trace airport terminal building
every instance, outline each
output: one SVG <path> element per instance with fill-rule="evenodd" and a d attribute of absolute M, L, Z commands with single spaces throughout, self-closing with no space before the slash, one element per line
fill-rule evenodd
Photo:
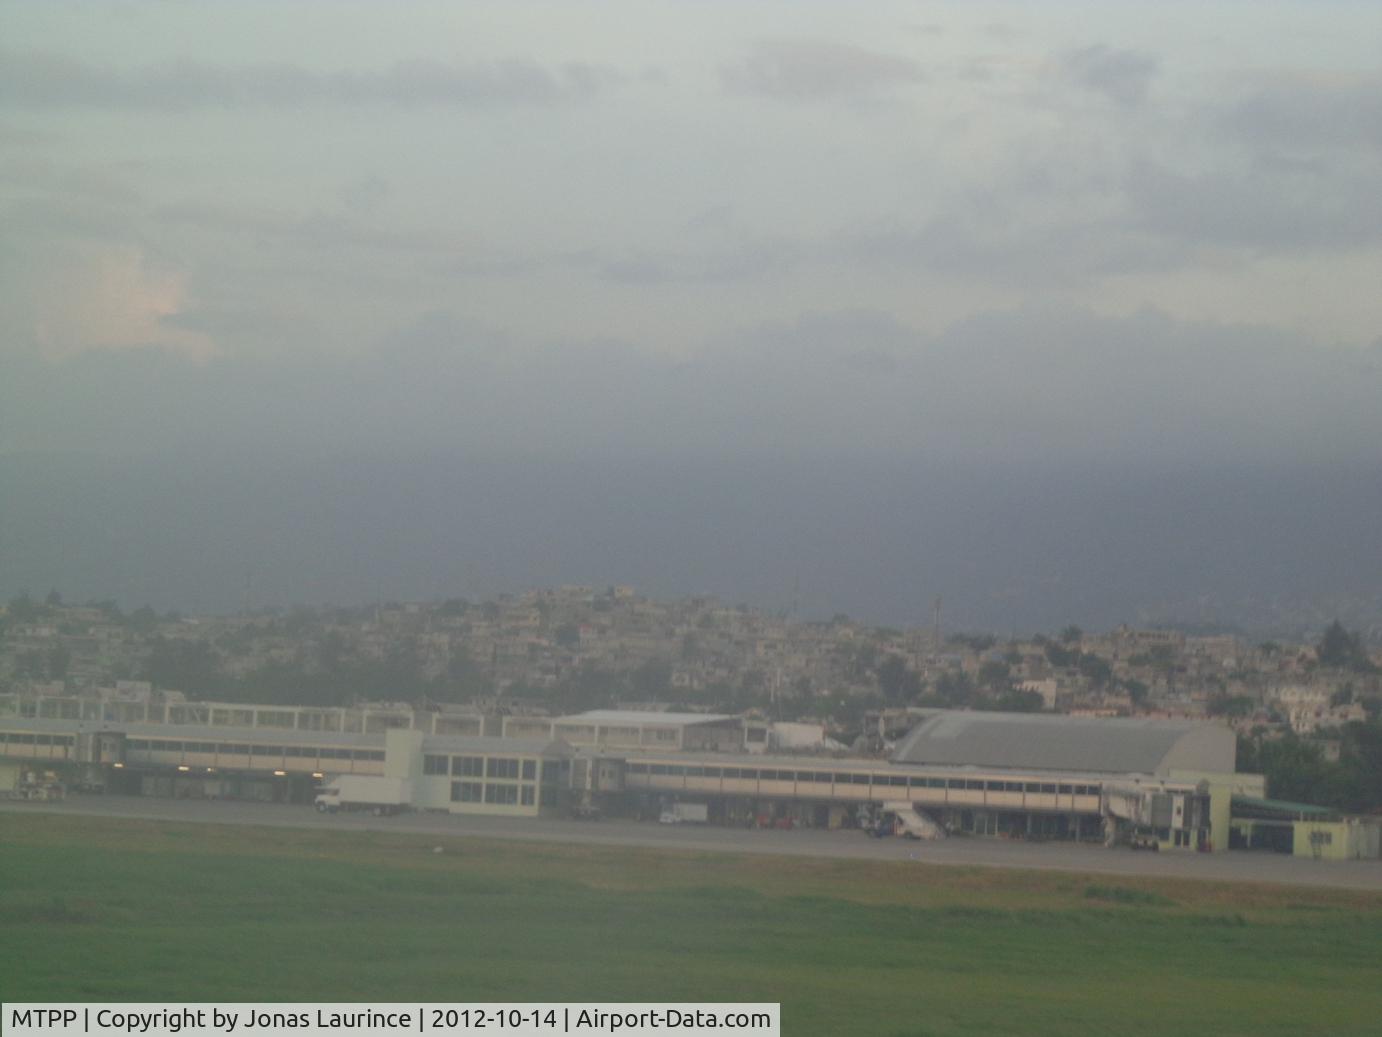
<path fill-rule="evenodd" d="M 387 705 L 332 709 L 0 695 L 0 791 L 25 789 L 29 795 L 56 784 L 145 795 L 310 803 L 321 783 L 340 774 L 405 779 L 413 809 L 515 816 L 606 814 L 655 818 L 671 804 L 698 804 L 711 823 L 740 826 L 857 827 L 883 810 L 908 807 L 941 834 L 1133 843 L 1157 849 L 1208 852 L 1243 847 L 1335 857 L 1377 856 L 1377 827 L 1313 807 L 1268 801 L 1262 776 L 1235 773 L 1235 734 L 1218 723 L 938 710 L 925 715 L 887 758 L 817 754 L 769 755 L 760 752 L 762 723 L 730 715 L 604 710 L 564 717 L 498 716 Z"/>

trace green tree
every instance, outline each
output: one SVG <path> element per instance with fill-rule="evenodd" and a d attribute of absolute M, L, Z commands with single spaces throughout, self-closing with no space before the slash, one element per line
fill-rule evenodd
<path fill-rule="evenodd" d="M 1122 681 L 1122 686 L 1127 693 L 1133 705 L 1140 707 L 1148 700 L 1149 690 L 1147 684 L 1134 678 L 1129 678 Z"/>
<path fill-rule="evenodd" d="M 1107 661 L 1097 656 L 1089 654 L 1081 654 L 1078 660 L 1077 669 L 1090 683 L 1095 688 L 1103 688 L 1109 683 L 1112 677 L 1112 668 Z"/>
<path fill-rule="evenodd" d="M 149 656 L 144 661 L 142 676 L 159 688 L 180 690 L 192 695 L 206 697 L 220 687 L 218 659 L 212 646 L 206 640 L 186 640 L 155 637 L 151 640 Z"/>
<path fill-rule="evenodd" d="M 56 681 L 65 679 L 71 660 L 71 652 L 65 644 L 59 642 L 51 647 L 46 654 L 45 661 L 46 665 L 47 679 Z"/>
<path fill-rule="evenodd" d="M 22 590 L 16 597 L 12 598 L 8 604 L 8 617 L 16 623 L 31 623 L 42 617 L 43 609 L 29 594 L 28 590 Z"/>
<path fill-rule="evenodd" d="M 136 632 L 147 634 L 156 630 L 158 623 L 158 616 L 151 606 L 146 604 L 128 615 L 130 624 Z"/>
<path fill-rule="evenodd" d="M 1233 696 L 1221 691 L 1211 696 L 1206 705 L 1206 711 L 1209 715 L 1240 718 L 1250 715 L 1255 707 L 1254 701 L 1249 697 L 1240 695 Z"/>
<path fill-rule="evenodd" d="M 966 673 L 956 671 L 946 671 L 936 679 L 933 690 L 934 697 L 938 704 L 948 707 L 958 707 L 969 703 L 973 696 L 974 688 L 973 683 Z"/>
<path fill-rule="evenodd" d="M 672 665 L 665 659 L 652 659 L 645 662 L 635 669 L 631 675 L 630 682 L 632 689 L 639 697 L 652 701 L 665 701 L 671 690 Z"/>
<path fill-rule="evenodd" d="M 470 654 L 463 646 L 452 647 L 445 672 L 432 683 L 428 696 L 441 702 L 461 702 L 468 701 L 493 693 L 493 683 L 480 667 L 475 663 Z"/>
<path fill-rule="evenodd" d="M 1039 692 L 1008 688 L 995 697 L 979 704 L 979 708 L 1005 712 L 1038 712 L 1043 709 L 1044 701 Z"/>
<path fill-rule="evenodd" d="M 1346 630 L 1337 618 L 1326 629 L 1316 648 L 1317 657 L 1321 666 L 1349 670 L 1362 673 L 1370 673 L 1376 671 L 1362 642 L 1360 634 Z"/>
<path fill-rule="evenodd" d="M 1009 664 L 1005 662 L 991 660 L 983 663 L 980 667 L 977 678 L 980 686 L 996 693 L 1008 690 L 1011 685 L 1011 674 Z"/>
<path fill-rule="evenodd" d="M 877 667 L 876 672 L 879 689 L 886 701 L 891 705 L 901 705 L 913 701 L 920 695 L 922 688 L 920 679 L 915 672 L 910 669 L 902 657 L 889 653 Z"/>
<path fill-rule="evenodd" d="M 1055 643 L 1048 642 L 1042 648 L 1048 661 L 1053 667 L 1065 669 L 1077 665 L 1081 657 L 1081 653 L 1076 649 L 1069 649 Z"/>

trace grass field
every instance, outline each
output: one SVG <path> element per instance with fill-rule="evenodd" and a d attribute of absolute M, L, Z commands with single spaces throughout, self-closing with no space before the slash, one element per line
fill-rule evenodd
<path fill-rule="evenodd" d="M 301 831 L 8 813 L 0 817 L 0 981 L 5 1000 L 352 1001 L 781 1001 L 784 1035 L 1061 1034 L 1379 1034 L 1382 1026 L 1382 895 L 1336 891 L 939 867 L 910 862 L 829 861 L 516 843 L 371 832 Z"/>

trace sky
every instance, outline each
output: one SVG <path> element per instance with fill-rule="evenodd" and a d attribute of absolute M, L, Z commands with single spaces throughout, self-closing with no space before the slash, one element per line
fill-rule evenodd
<path fill-rule="evenodd" d="M 1193 610 L 1213 596 L 1225 622 L 1289 587 L 1293 601 L 1382 594 L 1382 544 L 1347 512 L 1382 476 L 1382 9 L 1372 2 L 798 3 L 0 3 L 0 486 L 12 503 L 0 535 L 0 593 L 39 583 L 214 609 L 325 596 L 475 594 L 573 578 L 777 601 L 805 580 L 818 607 L 917 621 L 942 592 L 972 624 L 1049 623 L 1070 612 L 1092 625 Z M 1130 501 L 1168 485 L 1188 496 L 1156 525 L 1156 543 L 1231 548 L 1269 507 L 1295 514 L 1301 486 L 1330 485 L 1322 516 L 1256 539 L 1264 556 L 1305 558 L 1301 535 L 1327 536 L 1336 554 L 1284 573 L 1269 564 L 1213 582 L 1199 561 L 1165 571 L 1155 550 L 1131 573 L 1084 571 L 1081 541 L 1056 552 L 1042 577 L 1014 573 L 1050 530 L 1116 491 Z M 335 552 L 292 554 L 266 473 L 331 471 L 368 492 L 388 471 L 415 473 L 394 489 L 393 515 L 407 515 L 439 480 L 458 502 L 485 484 L 488 548 L 463 523 L 407 558 L 389 555 L 390 521 L 326 493 L 298 498 Z M 164 478 L 220 486 L 250 467 L 264 501 L 231 500 L 204 522 L 225 563 L 192 576 L 157 546 L 189 535 L 154 505 Z M 605 487 L 573 517 L 549 500 L 549 532 L 581 530 L 567 549 L 536 565 L 499 487 L 548 485 L 555 464 L 574 488 Z M 101 519 L 67 512 L 42 471 L 79 489 L 106 479 L 143 563 L 104 555 L 74 567 L 74 544 Z M 680 551 L 709 527 L 723 544 L 760 544 L 738 507 L 808 524 L 792 551 Z M 1232 484 L 1258 503 L 1197 527 L 1188 488 Z M 700 487 L 678 512 L 629 524 L 627 501 L 653 486 L 664 498 Z M 982 535 L 965 518 L 997 482 L 1017 514 Z M 815 499 L 831 483 L 898 509 L 883 521 Z M 915 526 L 942 484 L 952 503 L 929 534 Z M 266 551 L 282 555 L 273 579 L 241 578 Z M 620 541 L 586 559 L 581 548 L 617 527 Z M 1093 535 L 1128 537 L 1127 514 Z M 905 555 L 905 585 L 884 587 Z M 491 556 L 449 569 L 439 558 Z"/>

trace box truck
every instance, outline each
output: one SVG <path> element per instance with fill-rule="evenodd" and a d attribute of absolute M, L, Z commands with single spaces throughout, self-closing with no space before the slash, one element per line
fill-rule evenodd
<path fill-rule="evenodd" d="M 660 823 L 667 824 L 694 823 L 706 823 L 708 819 L 708 805 L 701 803 L 674 803 L 664 807 L 659 818 Z"/>
<path fill-rule="evenodd" d="M 328 779 L 319 789 L 315 799 L 316 809 L 321 812 L 356 811 L 367 810 L 380 817 L 408 810 L 411 802 L 410 782 L 405 779 L 360 775 L 340 775 Z"/>

